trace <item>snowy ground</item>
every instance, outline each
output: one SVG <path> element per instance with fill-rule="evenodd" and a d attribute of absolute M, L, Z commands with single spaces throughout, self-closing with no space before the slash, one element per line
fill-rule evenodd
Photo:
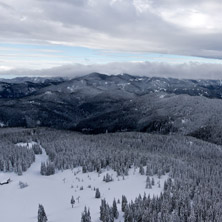
<path fill-rule="evenodd" d="M 38 204 L 43 204 L 47 215 L 49 222 L 68 222 L 72 221 L 79 222 L 81 221 L 81 214 L 85 206 L 90 207 L 91 216 L 93 222 L 99 222 L 99 210 L 101 199 L 96 199 L 95 194 L 94 187 L 99 189 L 101 193 L 101 198 L 104 198 L 111 204 L 114 198 L 121 200 L 121 196 L 125 195 L 128 200 L 133 200 L 140 194 L 159 195 L 163 188 L 163 182 L 167 179 L 167 175 L 163 176 L 159 179 L 154 175 L 155 185 L 152 189 L 145 189 L 146 177 L 139 174 L 137 170 L 131 169 L 128 176 L 123 179 L 122 177 L 117 178 L 115 172 L 111 170 L 106 170 L 99 176 L 96 172 L 83 174 L 80 167 L 72 170 L 66 170 L 51 176 L 40 176 L 40 166 L 42 161 L 46 161 L 48 158 L 43 148 L 43 155 L 36 155 L 36 160 L 28 170 L 22 176 L 18 176 L 13 173 L 0 173 L 0 181 L 3 181 L 9 178 L 13 181 L 9 184 L 0 186 L 0 207 L 1 211 L 0 216 L 0 221 L 5 222 L 36 222 L 37 218 Z M 103 177 L 107 172 L 113 175 L 114 181 L 107 183 L 103 182 Z M 70 202 L 72 194 L 77 201 L 72 209 Z M 27 183 L 28 187 L 20 189 L 19 185 L 19 181 Z M 160 189 L 157 184 L 160 180 Z M 79 190 L 81 186 L 83 186 L 83 190 Z M 121 215 L 120 217 L 117 221 L 121 221 Z M 120 204 L 118 204 L 118 208 L 120 209 Z M 79 204 L 77 199 L 79 196 Z"/>
<path fill-rule="evenodd" d="M 17 146 L 28 147 L 26 148 L 31 149 L 34 144 L 38 144 L 35 142 L 31 142 L 25 143 L 21 142 L 16 144 Z"/>

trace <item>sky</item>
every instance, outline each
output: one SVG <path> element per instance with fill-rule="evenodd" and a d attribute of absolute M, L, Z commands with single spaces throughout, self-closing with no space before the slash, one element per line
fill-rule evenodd
<path fill-rule="evenodd" d="M 0 0 L 0 78 L 10 78 L 18 76 L 74 76 L 86 74 L 93 72 L 101 72 L 112 74 L 127 72 L 131 74 L 166 76 L 182 78 L 217 78 L 222 79 L 222 4 L 220 0 L 109 0 L 4 0 Z"/>

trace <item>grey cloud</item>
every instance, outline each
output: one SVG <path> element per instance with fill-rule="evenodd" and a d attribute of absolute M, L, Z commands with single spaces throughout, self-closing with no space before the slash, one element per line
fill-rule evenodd
<path fill-rule="evenodd" d="M 27 4 L 27 11 L 15 0 L 10 0 L 7 4 L 13 5 L 17 10 L 13 15 L 5 11 L 6 9 L 0 8 L 0 40 L 4 41 L 33 42 L 41 42 L 46 44 L 56 42 L 59 44 L 69 44 L 97 48 L 118 50 L 131 51 L 142 51 L 151 52 L 170 53 L 186 55 L 193 55 L 222 58 L 222 50 L 221 46 L 222 32 L 221 23 L 215 24 L 216 28 L 210 31 L 204 30 L 199 31 L 170 22 L 167 18 L 168 14 L 173 14 L 176 8 L 185 10 L 194 9 L 194 5 L 200 5 L 199 9 L 201 12 L 203 3 L 212 4 L 221 3 L 215 0 L 210 2 L 206 0 L 189 1 L 163 0 L 152 1 L 142 0 L 118 0 L 114 2 L 107 0 L 86 0 L 82 1 L 78 0 L 49 1 L 43 0 L 21 0 L 20 3 Z M 137 6 L 142 3 L 145 4 L 149 3 L 149 7 L 143 11 L 139 11 Z M 19 21 L 21 16 L 27 16 L 26 21 Z M 222 19 L 221 14 L 216 14 L 216 19 Z M 168 12 L 167 16 L 162 16 L 163 12 Z M 209 15 L 211 16 L 213 12 L 209 9 Z M 139 7 L 143 10 L 143 6 Z M 178 19 L 173 17 L 175 21 Z"/>
<path fill-rule="evenodd" d="M 61 4 L 66 4 L 78 6 L 82 6 L 87 4 L 88 2 L 88 0 L 63 0 L 65 1 L 57 0 L 37 0 L 39 1 L 46 2 L 44 3 L 49 3 L 49 2 L 53 4 L 56 2 L 56 3 Z"/>
<path fill-rule="evenodd" d="M 67 77 L 71 78 L 88 74 L 94 72 L 98 72 L 108 74 L 115 74 L 126 73 L 134 75 L 147 76 L 170 77 L 174 78 L 199 79 L 222 79 L 222 64 L 197 63 L 191 62 L 192 63 L 176 64 L 148 62 L 123 62 L 121 63 L 95 64 L 93 65 L 84 65 L 80 64 L 66 65 L 49 69 L 39 70 L 20 70 L 0 71 L 0 78 L 10 78 L 14 76 L 30 76 L 53 77 L 57 76 L 60 77 Z"/>
<path fill-rule="evenodd" d="M 15 9 L 11 6 L 5 3 L 1 2 L 0 3 L 0 7 L 1 7 L 8 10 L 13 10 Z"/>

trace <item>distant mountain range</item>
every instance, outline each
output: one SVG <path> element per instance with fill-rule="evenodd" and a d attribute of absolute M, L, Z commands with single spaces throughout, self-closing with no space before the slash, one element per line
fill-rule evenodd
<path fill-rule="evenodd" d="M 11 127 L 18 126 L 32 127 L 43 126 L 75 130 L 88 133 L 99 133 L 121 131 L 137 131 L 167 134 L 177 133 L 181 134 L 190 135 L 217 143 L 222 144 L 222 123 L 222 82 L 218 80 L 191 80 L 167 78 L 147 77 L 139 77 L 126 74 L 120 75 L 106 75 L 97 73 L 93 73 L 88 75 L 69 80 L 61 78 L 48 79 L 46 78 L 19 78 L 8 81 L 1 79 L 0 86 L 0 126 L 7 126 Z"/>

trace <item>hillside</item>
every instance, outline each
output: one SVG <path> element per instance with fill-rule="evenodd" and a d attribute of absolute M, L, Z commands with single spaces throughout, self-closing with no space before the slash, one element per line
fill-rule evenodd
<path fill-rule="evenodd" d="M 68 131 L 41 128 L 35 129 L 0 129 L 0 184 L 10 179 L 10 182 L 0 186 L 1 193 L 0 204 L 2 210 L 1 215 L 2 220 L 6 222 L 16 221 L 23 222 L 33 222 L 37 220 L 38 204 L 43 204 L 49 222 L 59 222 L 80 221 L 85 206 L 89 209 L 92 222 L 126 221 L 128 217 L 138 221 L 143 218 L 142 222 L 153 221 L 167 221 L 179 221 L 184 222 L 189 221 L 193 222 L 198 221 L 220 222 L 222 218 L 221 198 L 222 150 L 219 146 L 190 137 L 174 135 L 155 135 L 144 133 L 130 132 L 89 135 Z M 115 197 L 117 204 L 118 215 L 114 218 L 113 203 Z M 70 201 L 73 195 L 75 202 L 73 208 Z M 96 189 L 99 189 L 100 195 L 96 198 Z"/>
<path fill-rule="evenodd" d="M 221 115 L 222 105 L 221 95 L 222 91 L 221 81 L 213 80 L 183 80 L 167 78 L 155 78 L 131 76 L 127 74 L 111 76 L 95 73 L 70 80 L 59 79 L 55 80 L 48 80 L 33 82 L 24 81 L 19 83 L 1 83 L 0 97 L 0 122 L 1 126 L 15 127 L 19 126 L 26 127 L 33 127 L 40 126 L 67 129 L 89 133 L 98 133 L 122 131 L 131 131 L 152 132 L 164 134 L 178 133 L 185 135 L 190 135 L 210 141 L 221 144 L 221 137 L 217 136 L 222 133 Z"/>

